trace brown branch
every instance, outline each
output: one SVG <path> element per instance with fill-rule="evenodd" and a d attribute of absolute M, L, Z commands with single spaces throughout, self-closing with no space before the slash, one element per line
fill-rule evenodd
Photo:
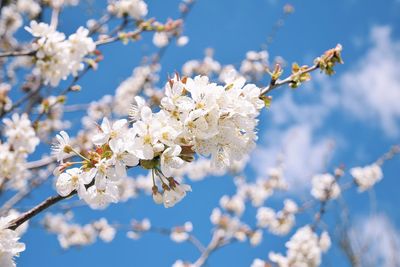
<path fill-rule="evenodd" d="M 74 191 L 69 194 L 69 195 L 64 197 L 59 195 L 53 196 L 48 198 L 33 208 L 22 214 L 17 218 L 11 221 L 8 226 L 7 229 L 14 230 L 20 226 L 22 224 L 38 214 L 44 210 L 48 208 L 62 200 L 70 197 L 76 194 L 78 192 Z"/>
<path fill-rule="evenodd" d="M 5 57 L 9 57 L 26 56 L 34 56 L 36 53 L 36 51 L 13 51 L 9 52 L 6 52 L 0 53 L 0 58 Z"/>

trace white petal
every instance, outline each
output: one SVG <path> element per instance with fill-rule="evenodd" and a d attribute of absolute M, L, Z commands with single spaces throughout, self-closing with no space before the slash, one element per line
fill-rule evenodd
<path fill-rule="evenodd" d="M 101 128 L 104 133 L 109 133 L 111 132 L 111 128 L 109 120 L 105 117 L 105 119 L 104 117 L 101 125 Z"/>
<path fill-rule="evenodd" d="M 70 194 L 74 189 L 72 184 L 71 177 L 70 175 L 66 173 L 62 173 L 58 178 L 56 183 L 56 187 L 58 194 L 62 196 L 66 196 Z"/>
<path fill-rule="evenodd" d="M 124 164 L 120 161 L 116 161 L 115 165 L 115 169 L 116 175 L 120 178 L 125 178 L 127 175 L 125 164 Z"/>
<path fill-rule="evenodd" d="M 95 177 L 95 184 L 96 188 L 100 190 L 104 190 L 106 187 L 107 181 L 105 175 L 99 172 L 98 171 Z"/>
<path fill-rule="evenodd" d="M 118 153 L 123 152 L 123 141 L 120 139 L 111 139 L 109 142 L 110 149 L 115 153 Z"/>
<path fill-rule="evenodd" d="M 122 120 L 118 120 L 114 123 L 112 129 L 113 127 L 113 130 L 117 131 L 122 129 L 127 123 L 127 120 L 125 119 L 120 119 Z"/>
<path fill-rule="evenodd" d="M 125 165 L 130 166 L 136 166 L 139 162 L 138 158 L 135 155 L 126 153 L 123 157 L 123 163 L 124 161 Z"/>
<path fill-rule="evenodd" d="M 91 182 L 95 176 L 97 171 L 97 169 L 95 168 L 93 168 L 88 171 L 86 171 L 82 172 L 81 176 L 80 177 L 84 184 L 87 184 Z"/>
<path fill-rule="evenodd" d="M 104 144 L 108 141 L 109 137 L 109 134 L 101 133 L 94 135 L 92 139 L 92 142 L 96 145 L 100 146 Z"/>

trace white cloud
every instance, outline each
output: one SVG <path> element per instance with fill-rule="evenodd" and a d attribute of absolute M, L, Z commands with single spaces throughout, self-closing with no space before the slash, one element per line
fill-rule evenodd
<path fill-rule="evenodd" d="M 361 262 L 361 266 L 374 266 L 389 267 L 400 266 L 400 256 L 399 252 L 400 248 L 400 233 L 386 215 L 382 214 L 377 214 L 372 216 L 361 218 L 354 226 L 350 235 L 350 239 L 355 252 L 359 254 Z"/>
<path fill-rule="evenodd" d="M 372 46 L 366 54 L 352 67 L 350 71 L 344 74 L 340 78 L 341 98 L 343 106 L 355 116 L 372 124 L 380 125 L 388 136 L 397 136 L 400 131 L 400 63 L 400 41 L 395 41 L 391 39 L 391 28 L 387 26 L 381 27 L 372 27 L 370 38 L 372 42 Z"/>
<path fill-rule="evenodd" d="M 313 175 L 326 171 L 325 168 L 332 155 L 332 147 L 335 143 L 332 137 L 316 138 L 315 132 L 324 125 L 324 121 L 330 113 L 333 108 L 338 105 L 338 97 L 331 86 L 332 84 L 326 82 L 327 77 L 316 74 L 314 81 L 309 83 L 306 87 L 301 88 L 296 92 L 286 90 L 284 95 L 273 101 L 271 109 L 267 113 L 267 118 L 261 119 L 269 122 L 270 127 L 267 130 L 264 137 L 266 141 L 264 146 L 260 144 L 252 157 L 251 163 L 259 176 L 265 176 L 268 171 L 268 167 L 273 167 L 277 165 L 278 161 L 282 161 L 284 166 L 284 174 L 292 190 L 299 192 L 310 187 L 310 182 Z M 293 98 L 295 94 L 302 94 L 302 99 L 301 104 Z M 315 83 L 324 85 L 320 90 L 315 90 Z M 339 139 L 336 135 L 335 139 Z"/>
<path fill-rule="evenodd" d="M 327 77 L 315 73 L 313 81 L 306 84 L 306 88 L 300 88 L 298 92 L 290 92 L 286 91 L 284 95 L 273 101 L 272 107 L 269 113 L 271 115 L 272 123 L 275 125 L 284 125 L 296 123 L 305 123 L 309 125 L 313 128 L 315 128 L 322 125 L 324 120 L 338 103 L 338 95 L 332 90 L 332 83 L 329 82 Z M 302 98 L 306 100 L 308 96 L 313 95 L 314 99 L 312 102 L 302 100 L 301 104 L 294 100 L 294 94 L 300 94 L 305 97 Z M 324 86 L 319 90 L 315 90 L 315 85 L 323 84 Z"/>
<path fill-rule="evenodd" d="M 333 143 L 343 145 L 343 139 L 339 132 L 330 138 L 316 138 L 316 132 L 326 134 L 326 130 L 335 131 L 335 125 L 327 125 L 325 122 L 333 112 L 339 112 L 345 117 L 351 116 L 368 122 L 367 128 L 371 125 L 380 125 L 387 135 L 396 136 L 400 130 L 400 41 L 393 41 L 390 36 L 390 27 L 374 27 L 371 31 L 370 37 L 372 45 L 362 58 L 355 62 L 348 61 L 347 64 L 353 65 L 349 71 L 339 76 L 327 77 L 314 72 L 313 80 L 295 92 L 289 91 L 286 87 L 283 96 L 273 100 L 272 106 L 268 113 L 268 117 L 261 119 L 270 125 L 267 130 L 263 139 L 267 141 L 256 150 L 251 161 L 258 175 L 265 175 L 268 167 L 275 166 L 280 156 L 284 150 L 285 173 L 290 183 L 294 188 L 301 189 L 307 188 L 312 175 L 324 171 L 324 166 L 332 149 L 329 144 Z M 301 101 L 296 101 L 294 94 L 301 95 Z"/>
<path fill-rule="evenodd" d="M 251 162 L 258 175 L 263 176 L 267 174 L 268 167 L 274 167 L 279 160 L 283 159 L 285 177 L 289 184 L 291 190 L 301 190 L 310 187 L 311 176 L 322 171 L 330 155 L 332 140 L 325 138 L 321 140 L 314 140 L 312 127 L 308 124 L 302 124 L 297 124 L 285 130 L 281 131 L 269 132 L 269 141 L 267 146 L 261 146 L 253 153 Z"/>

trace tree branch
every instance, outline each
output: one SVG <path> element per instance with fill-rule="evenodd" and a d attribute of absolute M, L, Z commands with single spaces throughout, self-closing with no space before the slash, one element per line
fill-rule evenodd
<path fill-rule="evenodd" d="M 76 194 L 76 191 L 72 191 L 69 195 L 64 197 L 59 195 L 53 196 L 48 198 L 38 205 L 33 208 L 22 214 L 17 218 L 11 221 L 8 226 L 7 229 L 14 230 L 20 226 L 22 224 L 38 214 L 44 210 L 48 208 L 62 200 L 66 198 L 68 198 Z"/>
<path fill-rule="evenodd" d="M 274 83 L 271 83 L 266 87 L 262 90 L 260 96 L 262 96 L 269 93 L 273 90 L 277 88 L 286 84 L 288 84 L 293 81 L 292 75 L 282 80 L 278 80 Z M 304 74 L 309 73 L 319 68 L 319 65 L 317 64 L 314 65 L 306 69 L 295 74 L 296 76 L 300 76 Z"/>
<path fill-rule="evenodd" d="M 36 54 L 36 51 L 13 51 L 9 52 L 6 52 L 0 53 L 0 58 L 5 57 L 9 57 L 26 56 L 32 56 Z"/>

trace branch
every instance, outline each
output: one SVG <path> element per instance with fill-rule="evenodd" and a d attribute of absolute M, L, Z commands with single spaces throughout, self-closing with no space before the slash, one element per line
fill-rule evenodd
<path fill-rule="evenodd" d="M 38 205 L 26 212 L 22 214 L 17 218 L 11 221 L 8 225 L 7 229 L 14 230 L 20 226 L 22 224 L 38 214 L 44 210 L 48 208 L 62 200 L 70 197 L 76 194 L 78 192 L 74 191 L 69 194 L 69 195 L 64 197 L 59 195 L 53 196 L 48 198 Z"/>
<path fill-rule="evenodd" d="M 57 159 L 56 156 L 52 155 L 53 156 L 50 156 L 43 158 L 39 160 L 27 162 L 25 165 L 25 168 L 30 170 L 39 168 L 44 167 L 56 162 Z M 67 157 L 63 159 L 66 159 L 70 157 Z"/>
<path fill-rule="evenodd" d="M 78 75 L 74 77 L 69 86 L 62 91 L 61 92 L 57 97 L 64 96 L 69 92 L 73 91 L 73 88 L 76 84 L 92 67 L 91 65 L 87 65 L 85 69 L 78 74 Z M 35 120 L 34 122 L 33 120 L 33 125 L 35 125 L 40 121 L 43 116 L 49 113 L 50 113 L 52 108 L 60 102 L 58 102 L 57 101 L 50 105 L 49 105 L 47 113 L 46 111 L 41 112 Z"/>
<path fill-rule="evenodd" d="M 393 145 L 388 152 L 387 152 L 376 161 L 377 164 L 381 165 L 385 162 L 392 159 L 398 154 L 400 153 L 400 145 Z M 326 207 L 329 201 L 333 201 L 331 200 L 333 199 L 329 198 L 328 199 L 320 202 L 320 208 L 318 212 L 316 213 L 313 225 L 312 224 L 312 229 L 315 230 L 321 220 L 323 216 L 326 212 Z M 333 182 L 331 183 L 330 188 L 335 184 L 333 183 L 337 183 L 340 178 L 344 175 L 344 169 L 343 167 L 339 167 L 338 171 L 335 171 L 335 178 Z M 351 184 L 352 186 L 356 183 L 352 182 Z M 331 189 L 329 189 L 329 192 L 331 192 Z"/>
<path fill-rule="evenodd" d="M 212 238 L 212 239 L 207 247 L 200 257 L 199 257 L 193 265 L 195 267 L 200 267 L 204 265 L 212 252 L 219 247 L 221 239 L 221 238 L 215 231 Z"/>
<path fill-rule="evenodd" d="M 97 47 L 103 45 L 115 42 L 121 39 L 121 37 L 122 36 L 118 35 L 116 36 L 115 36 L 99 40 L 95 42 L 95 43 Z M 134 31 L 127 33 L 126 33 L 124 37 L 129 38 L 134 38 L 138 37 L 144 30 L 142 26 Z"/>
<path fill-rule="evenodd" d="M 5 57 L 9 57 L 26 56 L 34 56 L 36 53 L 36 51 L 13 51 L 9 52 L 6 52 L 0 53 L 0 58 Z"/>
<path fill-rule="evenodd" d="M 278 80 L 273 83 L 271 83 L 266 87 L 262 90 L 260 96 L 262 96 L 266 94 L 279 87 L 289 83 L 293 82 L 293 80 L 292 75 L 282 80 Z M 295 74 L 296 76 L 300 76 L 304 74 L 309 73 L 319 68 L 319 64 L 316 64 L 306 69 Z"/>
<path fill-rule="evenodd" d="M 53 8 L 51 16 L 50 28 L 51 26 L 55 31 L 58 25 L 59 18 L 60 12 L 61 11 L 60 8 Z"/>
<path fill-rule="evenodd" d="M 390 160 L 395 156 L 400 153 L 400 146 L 399 144 L 397 145 L 393 145 L 390 149 L 389 151 L 379 158 L 376 162 L 376 164 L 381 165 L 385 162 L 385 161 Z"/>
<path fill-rule="evenodd" d="M 89 32 L 89 36 L 93 35 L 95 33 L 105 24 L 111 19 L 111 16 L 108 14 L 106 14 L 102 16 L 90 30 Z"/>
<path fill-rule="evenodd" d="M 186 241 L 190 243 L 197 248 L 200 252 L 200 253 L 204 253 L 206 250 L 206 249 L 202 243 L 192 234 L 188 233 L 189 236 L 187 240 Z M 158 228 L 152 227 L 146 232 L 152 232 L 159 233 L 165 235 L 170 235 L 172 231 L 172 230 L 165 228 Z"/>
<path fill-rule="evenodd" d="M 7 201 L 6 201 L 0 209 L 0 215 L 4 215 L 5 214 L 17 204 L 30 194 L 33 190 L 33 189 L 38 187 L 44 183 L 51 176 L 48 176 L 41 178 L 31 181 L 31 187 L 29 188 L 25 188 L 19 191 Z"/>
<path fill-rule="evenodd" d="M 40 91 L 42 87 L 40 86 L 36 89 L 31 91 L 14 103 L 13 104 L 10 109 L 6 110 L 6 111 L 4 110 L 0 111 L 0 118 L 2 118 L 6 115 L 14 110 L 24 103 L 26 101 L 33 97 L 36 94 Z"/>
<path fill-rule="evenodd" d="M 186 3 L 184 8 L 181 11 L 180 15 L 178 19 L 179 20 L 185 21 L 193 9 L 194 5 L 196 4 L 196 0 L 191 0 Z M 173 37 L 169 39 L 169 41 L 167 45 L 163 47 L 160 48 L 153 58 L 153 64 L 159 63 L 171 44 L 171 39 L 177 38 L 176 37 L 174 34 Z"/>

